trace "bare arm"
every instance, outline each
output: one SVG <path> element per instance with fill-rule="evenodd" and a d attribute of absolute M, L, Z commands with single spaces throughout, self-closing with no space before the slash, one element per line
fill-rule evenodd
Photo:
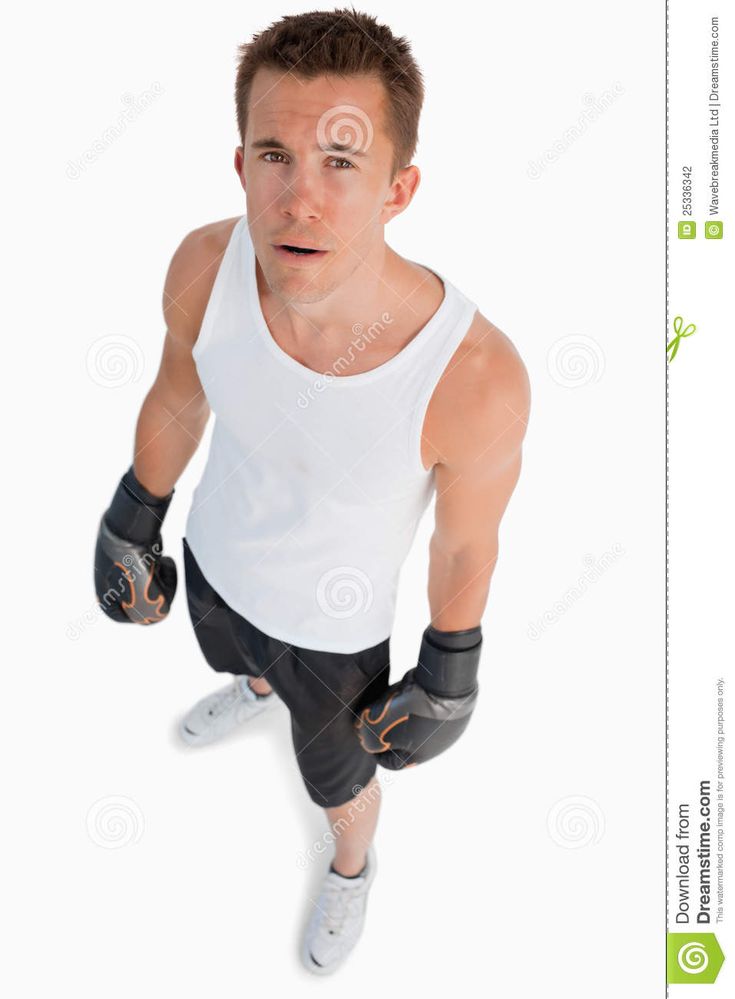
<path fill-rule="evenodd" d="M 430 545 L 429 596 L 432 628 L 424 630 L 417 665 L 409 670 L 398 684 L 389 686 L 377 699 L 363 708 L 355 725 L 362 747 L 390 770 L 422 763 L 447 749 L 462 734 L 474 709 L 478 694 L 477 675 L 482 646 L 481 619 L 498 553 L 499 523 L 520 474 L 522 442 L 530 406 L 530 391 L 525 367 L 507 336 L 479 315 L 443 374 L 431 400 L 422 435 L 433 455 L 436 484 L 435 528 Z M 433 629 L 443 632 L 469 632 L 465 635 L 438 636 Z"/>
<path fill-rule="evenodd" d="M 491 577 L 498 557 L 498 533 L 501 519 L 520 475 L 523 442 L 530 408 L 530 388 L 525 366 L 509 339 L 485 319 L 486 334 L 480 347 L 458 360 L 446 376 L 447 384 L 443 391 L 446 411 L 440 443 L 441 460 L 435 467 L 436 487 L 435 528 L 430 545 L 430 564 L 428 590 L 432 626 L 445 631 L 473 628 L 479 624 L 488 598 Z"/>
<path fill-rule="evenodd" d="M 159 369 L 155 380 L 144 401 L 138 418 L 135 435 L 134 472 L 140 483 L 154 495 L 165 496 L 173 489 L 199 444 L 209 416 L 209 406 L 198 376 L 192 353 L 217 268 L 219 256 L 216 244 L 200 229 L 187 235 L 172 258 L 166 277 L 163 294 L 163 310 L 167 326 Z"/>

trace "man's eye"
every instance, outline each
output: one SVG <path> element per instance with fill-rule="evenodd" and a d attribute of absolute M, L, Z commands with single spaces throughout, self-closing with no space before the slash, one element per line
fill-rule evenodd
<path fill-rule="evenodd" d="M 276 151 L 269 151 L 262 154 L 261 158 L 267 162 L 278 162 L 286 160 L 283 153 Z M 340 166 L 339 169 L 354 169 L 354 164 L 343 158 L 333 158 L 332 163 L 345 164 L 345 166 Z M 272 156 L 281 157 L 280 161 L 269 160 L 266 158 Z"/>

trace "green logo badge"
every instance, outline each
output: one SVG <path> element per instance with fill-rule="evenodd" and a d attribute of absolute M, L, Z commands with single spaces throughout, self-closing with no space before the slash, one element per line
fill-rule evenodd
<path fill-rule="evenodd" d="M 723 221 L 715 220 L 713 221 L 709 221 L 705 223 L 705 239 L 722 239 L 723 235 Z"/>
<path fill-rule="evenodd" d="M 714 933 L 667 933 L 667 980 L 669 984 L 697 984 L 714 983 L 724 961 L 724 957 Z"/>
<path fill-rule="evenodd" d="M 696 222 L 692 221 L 678 221 L 678 239 L 694 239 L 696 236 Z"/>

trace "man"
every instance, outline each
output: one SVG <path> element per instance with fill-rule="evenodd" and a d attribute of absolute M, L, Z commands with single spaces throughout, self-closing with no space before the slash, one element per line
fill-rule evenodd
<path fill-rule="evenodd" d="M 161 552 L 161 525 L 179 478 L 201 440 L 211 409 L 217 415 L 207 464 L 189 512 L 183 545 L 188 605 L 197 639 L 211 668 L 236 675 L 233 682 L 200 700 L 181 722 L 181 736 L 190 745 L 208 744 L 281 699 L 290 711 L 294 747 L 306 790 L 340 835 L 302 943 L 303 964 L 318 975 L 334 971 L 360 936 L 376 862 L 373 841 L 380 801 L 377 762 L 396 770 L 415 765 L 448 748 L 466 726 L 476 699 L 482 616 L 497 555 L 499 522 L 518 479 L 530 400 L 527 372 L 514 346 L 446 276 L 397 254 L 384 241 L 384 226 L 409 206 L 421 178 L 413 159 L 423 92 L 422 78 L 407 44 L 369 16 L 347 9 L 285 17 L 242 47 L 235 94 L 240 138 L 234 165 L 246 196 L 246 214 L 202 226 L 186 235 L 167 270 L 163 303 L 167 326 L 160 369 L 138 417 L 134 459 L 100 525 L 95 564 L 100 603 L 114 620 L 150 623 L 166 618 L 176 587 L 176 564 Z M 423 632 L 418 664 L 397 683 L 389 685 L 389 646 L 398 576 L 423 512 L 436 495 L 428 587 L 431 621 Z M 482 240 L 449 209 L 438 221 L 438 238 Z M 482 187 L 475 163 L 462 156 L 459 169 Z"/>

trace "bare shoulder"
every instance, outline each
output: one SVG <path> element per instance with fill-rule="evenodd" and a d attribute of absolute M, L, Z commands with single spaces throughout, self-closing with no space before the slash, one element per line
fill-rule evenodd
<path fill-rule="evenodd" d="M 432 396 L 425 420 L 425 439 L 422 444 L 425 465 L 462 460 L 465 451 L 468 458 L 515 425 L 514 435 L 523 438 L 530 410 L 530 384 L 526 367 L 517 349 L 509 336 L 477 310 L 468 331 L 449 362 Z"/>
<path fill-rule="evenodd" d="M 241 216 L 237 216 L 206 224 L 187 233 L 176 248 L 169 265 L 164 284 L 162 305 L 167 328 L 175 339 L 192 347 L 196 340 L 219 266 L 234 226 Z"/>

